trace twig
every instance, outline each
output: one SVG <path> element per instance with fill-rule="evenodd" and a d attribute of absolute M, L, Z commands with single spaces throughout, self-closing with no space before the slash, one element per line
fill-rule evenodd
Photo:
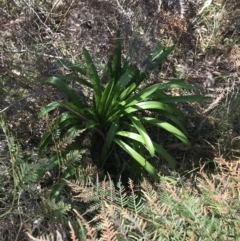
<path fill-rule="evenodd" d="M 219 102 L 225 97 L 226 93 L 224 91 L 215 99 L 216 100 L 212 102 L 207 109 L 206 109 L 201 113 L 206 114 L 207 113 L 216 107 Z"/>
<path fill-rule="evenodd" d="M 197 16 L 201 14 L 204 10 L 212 4 L 212 0 L 207 0 L 204 4 L 200 11 L 197 13 Z"/>
<path fill-rule="evenodd" d="M 26 96 L 25 96 L 18 100 L 14 102 L 0 111 L 0 114 L 4 112 L 19 102 L 33 95 L 34 94 L 30 94 Z"/>
<path fill-rule="evenodd" d="M 2 8 L 0 8 L 0 12 L 1 10 L 5 15 L 6 13 L 7 17 L 12 17 Z"/>
<path fill-rule="evenodd" d="M 35 10 L 24 0 L 23 1 L 34 13 L 37 17 L 38 19 L 41 23 L 46 29 L 47 30 L 53 35 L 53 33 L 51 29 L 43 22 Z"/>
<path fill-rule="evenodd" d="M 159 0 L 158 4 L 158 8 L 157 12 L 160 13 L 162 2 L 162 0 Z"/>
<path fill-rule="evenodd" d="M 70 10 L 70 9 L 72 6 L 74 2 L 74 0 L 72 0 L 72 1 L 69 7 L 63 17 L 61 21 L 56 30 L 56 33 L 60 27 L 66 16 Z"/>
<path fill-rule="evenodd" d="M 18 198 L 18 208 L 20 219 L 20 225 L 17 235 L 15 239 L 15 241 L 18 241 L 18 238 L 22 229 L 23 225 L 22 217 L 20 212 L 19 207 L 20 201 L 21 191 L 19 191 L 18 195 L 19 193 Z"/>
<path fill-rule="evenodd" d="M 5 52 L 14 53 L 21 53 L 28 52 L 34 54 L 35 54 L 35 52 L 27 49 L 22 50 L 18 50 L 4 49 Z M 64 59 L 63 57 L 52 55 L 47 54 L 43 53 L 40 55 L 47 57 L 57 59 Z"/>
<path fill-rule="evenodd" d="M 58 7 L 58 2 L 61 0 L 56 0 L 58 1 L 54 1 L 56 2 L 54 3 L 52 8 L 51 9 L 44 22 L 44 24 L 46 24 L 53 10 L 57 5 Z"/>

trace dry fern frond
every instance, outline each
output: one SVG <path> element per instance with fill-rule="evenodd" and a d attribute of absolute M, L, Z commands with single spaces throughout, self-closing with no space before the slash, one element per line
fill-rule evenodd
<path fill-rule="evenodd" d="M 77 194 L 77 195 L 73 196 L 77 199 L 79 199 L 83 201 L 83 202 L 87 202 L 91 201 L 94 196 L 94 187 L 86 187 L 85 184 L 81 183 L 77 181 L 75 183 L 67 180 L 65 180 L 67 185 L 70 187 L 73 192 Z"/>
<path fill-rule="evenodd" d="M 85 131 L 85 129 L 81 130 L 77 130 L 73 131 L 69 134 L 64 136 L 61 139 L 60 137 L 61 133 L 60 128 L 59 130 L 57 125 L 55 128 L 55 129 L 52 130 L 54 142 L 54 145 L 55 146 L 51 147 L 51 151 L 54 152 L 61 152 L 63 151 L 74 142 L 77 137 Z"/>
<path fill-rule="evenodd" d="M 141 192 L 143 194 L 143 198 L 146 203 L 145 204 L 145 208 L 147 207 L 149 211 L 157 217 L 159 216 L 163 217 L 167 212 L 168 208 L 167 206 L 160 202 L 159 193 L 155 190 L 153 188 L 152 184 L 147 181 L 148 180 L 143 180 L 143 182 L 141 184 L 142 189 Z"/>
<path fill-rule="evenodd" d="M 76 182 L 72 182 L 68 180 L 64 179 L 67 184 L 71 189 L 73 192 L 79 194 L 77 193 L 81 193 L 84 187 L 83 188 L 83 184 L 77 181 Z M 77 196 L 76 196 L 74 197 L 79 197 Z"/>
<path fill-rule="evenodd" d="M 172 185 L 172 183 L 170 183 L 167 181 L 162 181 L 161 186 L 160 184 L 161 189 L 166 190 L 169 195 L 177 201 L 181 201 L 180 195 L 179 195 L 180 193 L 178 187 L 176 185 Z"/>
<path fill-rule="evenodd" d="M 159 211 L 158 202 L 158 196 L 156 192 L 155 191 L 149 195 L 149 192 L 143 191 L 142 189 L 142 192 L 144 196 L 146 201 L 148 202 L 149 206 L 152 210 L 156 210 Z"/>
<path fill-rule="evenodd" d="M 218 165 L 221 171 L 221 173 L 227 173 L 234 177 L 238 179 L 240 186 L 240 161 L 238 160 L 234 160 L 228 161 L 225 159 L 221 157 L 217 158 L 214 159 L 214 160 Z"/>
<path fill-rule="evenodd" d="M 101 223 L 100 221 L 101 229 L 101 236 L 100 241 L 117 241 L 116 234 L 117 236 L 117 232 L 114 229 L 114 228 L 111 217 L 114 215 L 114 211 L 113 208 L 105 203 L 105 205 L 102 205 L 101 211 L 100 213 Z M 110 216 L 109 214 L 110 212 Z"/>
<path fill-rule="evenodd" d="M 174 12 L 179 14 L 181 19 L 182 17 L 183 19 L 183 17 L 185 13 L 187 8 L 185 0 L 167 0 L 165 1 L 163 0 L 163 3 L 166 8 L 171 11 L 175 11 Z M 161 0 L 160 2 L 162 2 Z"/>
<path fill-rule="evenodd" d="M 56 236 L 52 233 L 47 235 L 43 235 L 37 238 L 33 237 L 30 233 L 26 232 L 26 234 L 30 240 L 31 241 L 56 241 L 54 240 L 60 241 L 64 241 L 64 240 L 61 234 L 57 229 L 56 232 Z M 74 241 L 73 239 L 72 241 Z"/>
<path fill-rule="evenodd" d="M 221 190 L 222 189 L 222 185 L 224 181 L 224 177 L 217 177 L 213 175 L 212 174 L 212 178 L 209 178 L 205 173 L 201 173 L 201 178 L 198 178 L 198 179 L 202 193 L 203 191 L 204 197 L 204 205 L 206 209 L 210 212 L 214 210 L 221 214 L 227 214 L 230 210 L 228 205 L 226 201 L 229 197 L 229 193 L 227 189 Z"/>
<path fill-rule="evenodd" d="M 146 191 L 151 191 L 153 188 L 152 184 L 151 184 L 145 177 L 141 183 L 141 188 Z"/>
<path fill-rule="evenodd" d="M 106 177 L 105 176 L 104 181 L 101 182 L 101 189 L 100 196 L 103 200 L 106 199 L 110 201 L 114 201 L 115 199 L 115 187 L 113 182 L 109 176 L 109 181 L 106 181 Z"/>
<path fill-rule="evenodd" d="M 187 8 L 185 2 L 185 0 L 178 0 L 177 3 L 177 9 L 179 13 L 181 18 L 183 18 Z"/>
<path fill-rule="evenodd" d="M 229 67 L 230 71 L 239 71 L 240 65 L 240 48 L 238 46 L 234 46 L 231 50 L 229 59 L 230 63 L 228 67 Z"/>
<path fill-rule="evenodd" d="M 96 234 L 96 229 L 91 227 L 89 224 L 82 215 L 78 213 L 74 208 L 73 210 L 78 217 L 79 217 L 87 232 L 86 237 L 87 235 L 87 237 L 86 241 L 91 241 L 96 240 L 97 232 Z"/>
<path fill-rule="evenodd" d="M 75 232 L 70 222 L 68 222 L 68 224 L 70 228 L 71 241 L 79 241 L 76 236 Z"/>
<path fill-rule="evenodd" d="M 131 230 L 137 229 L 140 233 L 143 236 L 141 237 L 146 237 L 146 227 L 147 223 L 139 216 L 136 214 L 131 213 L 133 212 L 126 210 L 128 209 L 122 209 L 120 214 L 124 219 L 129 221 L 130 223 L 129 225 Z"/>

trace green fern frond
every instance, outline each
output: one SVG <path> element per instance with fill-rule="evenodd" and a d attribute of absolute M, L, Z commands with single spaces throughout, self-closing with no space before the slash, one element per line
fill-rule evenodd
<path fill-rule="evenodd" d="M 56 121 L 51 127 L 50 131 L 52 136 L 52 139 L 57 140 L 59 139 L 61 134 L 61 130 L 58 123 Z"/>
<path fill-rule="evenodd" d="M 51 220 L 58 220 L 59 223 L 63 222 L 64 218 L 65 220 L 65 216 L 71 209 L 71 205 L 63 202 L 64 201 L 58 201 L 58 202 L 54 199 L 46 199 L 41 201 L 41 203 L 37 205 L 37 209 L 38 213 L 43 213 L 41 214 L 45 217 L 47 217 Z"/>
<path fill-rule="evenodd" d="M 120 181 L 117 183 L 117 187 L 115 191 L 116 193 L 116 201 L 117 205 L 118 205 L 123 208 L 124 207 L 126 207 L 128 203 L 128 197 L 126 192 L 126 188 L 122 184 Z"/>
<path fill-rule="evenodd" d="M 114 202 L 116 199 L 115 186 L 113 182 L 109 176 L 109 181 L 103 181 L 102 183 L 100 195 L 101 195 L 101 198 L 108 200 L 110 202 Z"/>
<path fill-rule="evenodd" d="M 176 212 L 180 212 L 178 213 L 182 215 L 181 216 L 186 218 L 186 220 L 190 220 L 194 221 L 198 220 L 199 216 L 199 210 L 201 210 L 200 202 L 197 197 L 193 195 L 193 196 L 188 195 L 188 198 L 183 201 L 177 202 L 177 203 L 175 206 L 174 204 Z"/>
<path fill-rule="evenodd" d="M 31 183 L 37 182 L 36 181 L 39 177 L 39 171 L 41 171 L 42 167 L 38 164 L 37 163 L 31 164 L 21 161 L 14 169 L 13 172 L 15 173 L 14 177 L 15 175 L 14 181 L 15 179 L 15 185 L 20 187 L 29 187 L 27 186 Z"/>
<path fill-rule="evenodd" d="M 83 149 L 81 152 L 78 150 L 74 150 L 72 151 L 71 151 L 67 154 L 65 158 L 62 159 L 62 165 L 69 166 L 74 166 L 76 167 L 80 165 L 80 163 L 79 163 L 82 158 Z"/>
<path fill-rule="evenodd" d="M 22 151 L 21 147 L 17 141 L 16 143 L 16 141 L 9 129 L 8 125 L 7 124 L 7 120 L 4 114 L 0 114 L 0 126 L 1 126 L 7 141 L 8 149 L 9 151 L 10 161 L 12 165 L 15 165 L 16 161 L 19 159 L 21 160 L 23 157 Z"/>
<path fill-rule="evenodd" d="M 140 194 L 141 193 L 136 193 L 136 191 L 134 189 L 134 185 L 132 180 L 130 179 L 129 178 L 128 185 L 129 183 L 129 188 L 131 192 L 131 194 L 128 198 L 128 209 L 134 211 L 135 214 L 137 214 L 141 212 L 144 208 L 144 205 L 143 200 Z"/>

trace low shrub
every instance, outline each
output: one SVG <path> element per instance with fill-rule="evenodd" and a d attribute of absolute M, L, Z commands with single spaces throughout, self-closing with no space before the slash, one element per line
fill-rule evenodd
<path fill-rule="evenodd" d="M 81 165 L 81 160 L 79 152 L 85 148 L 75 141 L 77 136 L 83 132 L 90 131 L 92 137 L 90 146 L 95 148 L 96 142 L 96 136 L 102 137 L 102 144 L 99 155 L 99 166 L 105 170 L 109 164 L 114 159 L 114 169 L 119 177 L 124 171 L 134 180 L 138 180 L 143 176 L 150 175 L 154 181 L 158 182 L 158 175 L 156 170 L 152 165 L 145 157 L 147 151 L 152 157 L 157 153 L 165 159 L 173 169 L 175 166 L 175 162 L 172 156 L 158 143 L 154 142 L 148 133 L 146 126 L 156 126 L 163 129 L 173 135 L 188 147 L 191 147 L 187 136 L 187 132 L 183 125 L 184 114 L 176 107 L 175 103 L 180 102 L 199 101 L 205 98 L 201 96 L 172 96 L 165 93 L 166 90 L 175 88 L 186 89 L 194 89 L 194 86 L 188 84 L 180 79 L 174 80 L 164 83 L 155 83 L 142 87 L 152 70 L 156 69 L 167 57 L 173 49 L 173 46 L 167 48 L 157 47 L 146 59 L 142 64 L 143 68 L 139 68 L 122 57 L 122 43 L 120 35 L 118 31 L 115 49 L 113 55 L 104 70 L 104 74 L 100 77 L 92 60 L 87 49 L 83 48 L 83 54 L 86 65 L 67 63 L 66 66 L 78 75 L 60 75 L 47 78 L 44 83 L 52 84 L 65 93 L 69 100 L 54 101 L 43 108 L 39 116 L 42 117 L 54 110 L 61 108 L 65 110 L 56 117 L 52 126 L 43 136 L 40 145 L 40 153 L 49 145 L 52 140 L 61 139 L 57 145 L 61 147 L 51 153 L 51 158 L 48 170 L 50 170 L 57 166 L 65 165 L 61 170 L 60 182 L 54 192 L 54 197 L 64 185 L 64 180 L 72 176 Z M 78 84 L 83 88 L 90 90 L 93 94 L 93 98 L 86 101 L 75 93 L 68 85 L 68 80 Z M 130 156 L 129 160 L 125 162 L 123 155 L 124 151 Z M 157 118 L 154 116 L 162 116 L 164 119 Z"/>

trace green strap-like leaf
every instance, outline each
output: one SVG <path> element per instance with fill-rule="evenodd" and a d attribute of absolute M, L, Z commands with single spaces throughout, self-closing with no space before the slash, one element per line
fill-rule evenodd
<path fill-rule="evenodd" d="M 84 85 L 90 88 L 92 88 L 92 84 L 90 83 L 85 79 L 70 75 L 58 75 L 54 76 L 60 79 L 63 80 L 73 81 L 78 83 L 82 85 Z"/>
<path fill-rule="evenodd" d="M 65 128 L 67 128 L 69 126 L 75 125 L 79 124 L 79 119 L 75 116 L 73 117 L 63 118 L 60 120 L 58 117 L 62 118 L 61 117 L 62 116 L 58 116 L 56 119 L 56 123 L 58 123 L 59 129 L 62 130 Z"/>
<path fill-rule="evenodd" d="M 126 87 L 129 83 L 129 82 L 133 77 L 135 74 L 136 69 L 133 67 L 129 67 L 126 71 L 120 78 L 116 84 L 114 88 L 114 93 L 116 97 L 119 97 L 122 92 Z"/>
<path fill-rule="evenodd" d="M 141 110 L 155 110 L 153 109 L 159 110 L 163 110 L 170 113 L 177 115 L 182 115 L 182 113 L 175 107 L 171 105 L 160 103 L 162 102 L 156 101 L 144 101 L 146 102 L 141 102 L 136 104 L 132 106 L 126 107 L 124 106 L 122 109 L 122 111 L 126 113 L 130 113 Z"/>
<path fill-rule="evenodd" d="M 91 79 L 92 86 L 94 91 L 94 96 L 96 108 L 98 108 L 98 104 L 99 105 L 102 93 L 102 88 L 100 84 L 100 80 L 96 69 L 94 64 L 87 49 L 83 48 L 83 52 L 84 58 L 87 64 L 87 66 Z"/>
<path fill-rule="evenodd" d="M 50 194 L 50 198 L 51 200 L 57 198 L 62 190 L 66 184 L 67 183 L 63 180 L 60 181 L 56 184 L 54 185 Z"/>
<path fill-rule="evenodd" d="M 164 117 L 169 119 L 178 126 L 185 135 L 187 135 L 187 131 L 181 121 L 174 115 L 162 110 L 157 110 L 156 112 L 158 113 Z"/>
<path fill-rule="evenodd" d="M 126 106 L 131 106 L 136 104 L 142 101 L 145 101 L 149 99 L 147 98 L 153 94 L 151 93 L 153 93 L 158 90 L 161 84 L 155 84 L 153 85 L 152 85 L 144 89 L 138 93 L 131 97 L 127 100 L 126 101 Z"/>
<path fill-rule="evenodd" d="M 127 144 L 121 140 L 115 137 L 114 140 L 115 143 L 117 144 L 125 151 L 134 159 L 145 169 L 154 180 L 154 181 L 158 182 L 159 181 L 159 177 L 157 173 L 155 168 L 142 156 L 138 153 L 132 148 Z"/>
<path fill-rule="evenodd" d="M 49 112 L 60 107 L 62 107 L 61 104 L 55 101 L 54 101 L 42 108 L 38 115 L 38 118 L 41 118 L 48 114 Z"/>
<path fill-rule="evenodd" d="M 159 87 L 159 91 L 164 90 L 176 88 L 177 89 L 190 89 L 188 90 L 196 89 L 196 87 L 194 85 L 186 83 L 187 82 L 183 79 L 173 79 L 165 83 L 161 83 Z"/>
<path fill-rule="evenodd" d="M 72 134 L 72 136 L 79 135 L 79 134 L 84 132 L 86 129 L 85 125 L 83 125 L 77 124 L 79 125 L 75 125 L 68 129 L 65 133 L 63 137 L 71 136 Z"/>
<path fill-rule="evenodd" d="M 66 120 L 71 119 L 76 119 L 76 115 L 74 115 L 74 114 L 67 111 L 65 112 L 64 112 L 57 116 L 56 120 L 58 124 L 60 124 Z"/>
<path fill-rule="evenodd" d="M 61 101 L 60 103 L 61 107 L 66 109 L 70 112 L 74 113 L 75 115 L 79 114 L 83 115 L 86 119 L 89 117 L 88 113 L 93 113 L 92 112 L 92 111 L 90 112 L 88 107 L 83 106 L 85 107 L 78 106 L 77 104 L 68 102 L 69 101 Z"/>
<path fill-rule="evenodd" d="M 175 161 L 171 155 L 160 145 L 153 141 L 153 143 L 152 141 L 155 151 L 157 152 L 168 162 L 171 168 L 175 169 Z M 144 146 L 144 142 L 143 137 L 135 133 L 126 131 L 120 131 L 116 133 L 116 135 L 126 137 L 131 139 L 135 141 L 137 141 L 143 144 Z"/>
<path fill-rule="evenodd" d="M 141 83 L 145 81 L 148 76 L 149 75 L 145 72 L 139 72 L 141 71 L 137 72 L 136 76 L 134 76 L 132 80 L 133 81 L 137 84 L 137 87 L 140 86 Z M 136 80 L 135 78 L 136 77 Z"/>
<path fill-rule="evenodd" d="M 52 133 L 50 132 L 45 132 L 41 139 L 39 146 L 39 155 L 41 155 L 44 149 L 45 149 L 52 139 Z"/>
<path fill-rule="evenodd" d="M 159 66 L 168 56 L 172 51 L 174 48 L 174 46 L 170 46 L 172 47 L 169 47 L 165 49 L 161 48 L 163 47 L 158 47 L 153 50 L 150 57 L 149 57 L 151 61 L 153 64 L 149 66 L 149 68 L 145 69 L 149 72 L 153 70 Z"/>
<path fill-rule="evenodd" d="M 147 148 L 151 156 L 154 156 L 155 153 L 151 138 L 149 136 L 146 130 L 139 120 L 136 116 L 133 116 L 129 115 L 128 117 L 131 121 L 134 126 L 140 135 L 143 139 L 144 140 L 144 144 Z"/>
<path fill-rule="evenodd" d="M 144 110 L 148 110 L 152 112 L 156 112 L 159 110 L 163 110 L 167 112 L 176 116 L 178 116 L 182 119 L 184 119 L 184 117 L 181 111 L 177 109 L 174 105 L 164 104 L 158 101 L 147 101 L 138 103 L 132 106 L 126 106 L 126 104 L 124 101 L 119 103 L 114 108 L 109 114 L 107 117 L 109 122 L 112 122 L 114 119 L 119 118 L 126 115 L 126 114 L 130 114 L 130 113 Z"/>
<path fill-rule="evenodd" d="M 157 98 L 157 92 L 156 95 L 157 100 L 163 103 L 168 103 L 166 104 L 172 103 L 189 102 L 198 102 L 206 100 L 206 98 L 204 96 L 198 95 L 179 96 L 168 96 L 160 98 Z"/>
<path fill-rule="evenodd" d="M 48 78 L 43 82 L 48 83 L 55 85 L 58 89 L 59 89 L 65 93 L 68 97 L 70 99 L 75 103 L 73 104 L 80 106 L 78 107 L 82 108 L 84 107 L 81 102 L 80 98 L 76 95 L 74 91 L 69 88 L 66 83 L 65 83 L 60 79 L 56 77 L 50 77 Z"/>
<path fill-rule="evenodd" d="M 115 122 L 114 121 L 108 131 L 103 148 L 101 154 L 101 167 L 103 167 L 107 158 L 107 156 L 109 152 L 110 148 L 112 145 L 113 140 L 117 131 L 119 127 L 119 123 L 117 119 Z"/>
<path fill-rule="evenodd" d="M 173 170 L 175 170 L 176 164 L 176 163 L 173 157 L 160 145 L 155 142 L 153 142 L 153 145 L 156 151 L 157 152 L 165 159 Z"/>
<path fill-rule="evenodd" d="M 111 109 L 111 106 L 114 105 L 114 100 L 113 102 L 114 96 L 115 98 L 113 91 L 114 85 L 115 83 L 113 78 L 107 85 L 105 89 L 101 98 L 98 110 L 99 115 L 102 120 L 102 125 L 106 125 L 107 119 L 106 120 L 105 116 Z"/>
<path fill-rule="evenodd" d="M 86 68 L 82 65 L 80 63 L 76 64 L 68 60 L 60 60 L 62 61 L 58 61 L 56 64 L 56 65 L 61 67 L 63 66 L 68 68 L 73 71 L 75 71 L 79 73 L 84 76 L 88 75 L 87 74 Z"/>
<path fill-rule="evenodd" d="M 135 70 L 134 68 L 129 68 L 121 77 L 120 79 L 114 87 L 114 88 L 111 93 L 112 97 L 111 100 L 112 98 L 111 108 L 108 107 L 108 111 L 104 113 L 106 113 L 105 118 L 105 122 L 111 122 L 110 119 L 113 120 L 116 118 L 112 118 L 115 114 L 119 112 L 119 95 L 120 97 L 124 90 L 124 89 L 128 84 L 131 78 L 134 76 Z"/>
<path fill-rule="evenodd" d="M 188 139 L 186 135 L 181 131 L 172 125 L 166 122 L 158 120 L 159 119 L 148 117 L 141 117 L 140 119 L 145 122 L 149 123 L 153 125 L 155 125 L 164 129 L 172 134 L 177 138 L 183 142 L 186 146 L 190 148 L 190 144 Z"/>
<path fill-rule="evenodd" d="M 118 81 L 122 73 L 121 72 L 122 69 L 121 64 L 121 60 L 122 46 L 122 42 L 120 34 L 120 30 L 117 31 L 115 47 L 114 52 L 112 66 L 112 72 L 114 76 L 114 79 L 115 83 Z"/>
<path fill-rule="evenodd" d="M 151 54 L 151 59 L 152 61 L 161 63 L 162 61 L 166 59 L 167 56 L 171 53 L 174 48 L 174 46 L 170 46 L 172 47 L 168 47 L 165 49 L 161 48 L 163 47 L 158 47 L 153 50 Z"/>
<path fill-rule="evenodd" d="M 119 97 L 120 102 L 121 101 L 124 101 L 130 94 L 131 96 L 131 93 L 135 90 L 137 86 L 136 83 L 133 83 L 125 89 L 121 94 Z"/>
<path fill-rule="evenodd" d="M 57 157 L 57 155 L 53 155 L 50 157 L 50 161 L 48 158 L 49 162 L 49 164 L 47 164 L 43 169 L 41 173 L 42 175 L 49 171 L 53 170 L 53 169 L 59 165 L 58 155 Z"/>

